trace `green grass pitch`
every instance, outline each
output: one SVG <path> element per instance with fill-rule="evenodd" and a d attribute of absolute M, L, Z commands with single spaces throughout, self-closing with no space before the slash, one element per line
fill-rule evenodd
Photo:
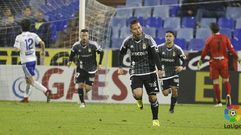
<path fill-rule="evenodd" d="M 241 133 L 241 128 L 237 129 L 225 129 L 223 124 L 229 124 L 231 123 L 224 119 L 224 106 L 220 108 L 214 108 L 213 105 L 200 105 L 180 104 L 176 105 L 175 112 L 174 114 L 168 114 L 169 105 L 159 105 L 159 113 L 160 127 L 152 127 L 150 104 L 144 104 L 144 110 L 139 110 L 135 104 L 87 104 L 87 108 L 79 108 L 78 103 L 59 103 L 55 102 L 51 103 L 37 102 L 32 102 L 25 104 L 14 101 L 0 101 L 0 135 L 75 135 L 162 135 L 160 134 L 167 135 L 216 135 L 214 134 L 223 135 L 228 135 L 233 134 L 237 135 Z M 235 124 L 241 124 L 241 120 L 239 122 Z"/>

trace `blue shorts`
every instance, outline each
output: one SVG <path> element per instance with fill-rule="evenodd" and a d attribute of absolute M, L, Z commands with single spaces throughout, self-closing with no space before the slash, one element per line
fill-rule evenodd
<path fill-rule="evenodd" d="M 35 75 L 35 71 L 36 61 L 32 61 L 32 62 L 23 63 L 22 66 L 24 72 L 26 77 L 30 77 Z"/>

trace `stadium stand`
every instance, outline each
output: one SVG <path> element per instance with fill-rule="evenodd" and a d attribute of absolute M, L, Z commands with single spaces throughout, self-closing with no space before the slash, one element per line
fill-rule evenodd
<path fill-rule="evenodd" d="M 152 12 L 152 8 L 148 7 L 144 7 L 140 8 L 135 8 L 134 15 L 136 17 L 141 17 L 146 18 L 150 17 Z"/>
<path fill-rule="evenodd" d="M 238 18 L 236 21 L 236 26 L 235 27 L 236 29 L 240 29 L 241 27 L 241 18 Z"/>
<path fill-rule="evenodd" d="M 126 6 L 129 7 L 142 6 L 142 0 L 126 0 Z"/>
<path fill-rule="evenodd" d="M 162 17 L 160 18 L 164 19 L 169 17 L 169 6 L 161 5 L 163 6 L 155 6 L 153 10 L 153 15 L 151 16 L 156 17 Z"/>
<path fill-rule="evenodd" d="M 196 31 L 196 39 L 203 39 L 203 40 L 207 39 L 208 36 L 211 35 L 211 30 L 208 28 L 198 28 Z"/>
<path fill-rule="evenodd" d="M 190 44 L 189 42 L 188 50 L 193 51 L 198 51 L 202 50 L 202 49 L 204 45 L 204 40 L 202 39 L 197 39 L 193 38 L 195 39 L 191 39 Z"/>
<path fill-rule="evenodd" d="M 239 7 L 227 7 L 226 10 L 226 16 L 227 18 L 231 18 L 235 20 L 241 17 L 241 8 Z"/>
<path fill-rule="evenodd" d="M 153 36 L 151 37 L 156 37 L 156 28 L 151 28 L 143 27 L 143 31 L 147 34 Z"/>
<path fill-rule="evenodd" d="M 170 18 L 166 18 L 164 21 L 164 25 L 163 28 L 172 28 L 174 30 L 178 30 L 180 27 L 181 19 L 178 17 L 168 17 Z"/>
<path fill-rule="evenodd" d="M 218 23 L 221 28 L 228 28 L 233 29 L 234 27 L 235 22 L 234 21 L 232 18 L 228 18 L 222 17 L 218 19 Z"/>
<path fill-rule="evenodd" d="M 232 29 L 228 28 L 222 28 L 220 29 L 220 33 L 221 33 L 227 36 L 231 39 L 232 37 Z"/>
<path fill-rule="evenodd" d="M 195 17 L 184 17 L 183 16 L 181 25 L 182 27 L 191 28 L 195 28 L 196 24 L 196 20 Z"/>
<path fill-rule="evenodd" d="M 150 27 L 161 28 L 163 27 L 163 20 L 159 17 L 148 17 L 146 20 L 146 27 Z"/>
<path fill-rule="evenodd" d="M 128 18 L 133 16 L 133 9 L 129 8 L 129 9 L 118 8 L 116 11 L 116 15 L 114 16 L 121 18 Z"/>
<path fill-rule="evenodd" d="M 179 30 L 178 28 L 177 34 L 177 38 L 182 38 L 189 42 L 190 40 L 194 38 L 194 33 L 192 28 L 180 28 Z"/>
<path fill-rule="evenodd" d="M 172 5 L 179 4 L 179 0 L 161 0 L 161 4 L 164 5 Z"/>
<path fill-rule="evenodd" d="M 111 26 L 112 28 L 115 27 L 119 27 L 117 28 L 124 26 L 126 26 L 126 19 L 115 17 L 113 17 L 111 21 Z"/>
<path fill-rule="evenodd" d="M 153 6 L 160 5 L 160 2 L 162 1 L 158 0 L 144 0 L 144 6 Z"/>
<path fill-rule="evenodd" d="M 212 22 L 216 23 L 216 18 L 202 18 L 200 23 L 200 27 L 203 28 L 208 28 L 210 23 L 214 23 Z"/>
<path fill-rule="evenodd" d="M 187 50 L 187 43 L 185 39 L 179 38 L 175 38 L 174 43 L 176 44 L 184 50 Z"/>

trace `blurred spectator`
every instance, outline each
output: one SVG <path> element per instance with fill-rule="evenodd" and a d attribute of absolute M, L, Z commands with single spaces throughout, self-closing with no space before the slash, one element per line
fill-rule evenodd
<path fill-rule="evenodd" d="M 15 17 L 12 12 L 10 8 L 9 7 L 5 7 L 7 8 L 4 8 L 3 12 L 3 16 L 0 24 L 1 25 L 0 28 L 0 42 L 1 46 L 6 47 L 12 47 L 14 43 L 15 39 L 15 38 L 21 31 L 20 27 L 19 27 L 15 21 Z"/>
<path fill-rule="evenodd" d="M 196 16 L 197 10 L 196 0 L 183 0 L 182 2 L 181 9 L 178 14 L 180 16 Z"/>
<path fill-rule="evenodd" d="M 209 18 L 214 18 L 225 17 L 226 8 L 226 4 L 228 4 L 224 1 L 226 0 L 221 1 L 213 0 L 198 0 L 199 4 L 198 2 L 198 8 L 196 18 L 198 27 L 200 27 L 200 23 L 202 18 L 204 17 Z"/>
<path fill-rule="evenodd" d="M 1 26 L 13 25 L 11 24 L 14 23 L 14 16 L 10 8 L 9 7 L 5 7 L 3 11 L 3 16 L 1 20 Z"/>
<path fill-rule="evenodd" d="M 50 47 L 51 41 L 51 32 L 50 23 L 49 23 L 44 19 L 44 15 L 43 15 L 42 11 L 38 10 L 39 11 L 36 11 L 34 20 L 34 24 L 31 28 L 31 32 L 32 31 L 38 34 L 41 39 L 45 42 L 46 47 Z"/>
<path fill-rule="evenodd" d="M 48 0 L 30 0 L 29 3 L 30 6 L 33 7 L 38 7 L 40 5 L 46 5 Z"/>
<path fill-rule="evenodd" d="M 18 18 L 17 19 L 16 18 L 17 22 L 21 22 L 21 20 L 26 19 L 28 19 L 32 22 L 30 23 L 34 23 L 34 16 L 33 15 L 31 6 L 28 6 L 24 7 L 22 11 L 22 15 Z"/>

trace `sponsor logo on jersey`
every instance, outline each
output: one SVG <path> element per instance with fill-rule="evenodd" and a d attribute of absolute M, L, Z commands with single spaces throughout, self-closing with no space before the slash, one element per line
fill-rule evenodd
<path fill-rule="evenodd" d="M 146 49 L 146 45 L 147 44 L 143 43 L 143 49 Z"/>
<path fill-rule="evenodd" d="M 142 52 L 132 52 L 131 54 L 134 56 L 143 56 L 148 54 L 148 52 L 146 51 Z"/>

